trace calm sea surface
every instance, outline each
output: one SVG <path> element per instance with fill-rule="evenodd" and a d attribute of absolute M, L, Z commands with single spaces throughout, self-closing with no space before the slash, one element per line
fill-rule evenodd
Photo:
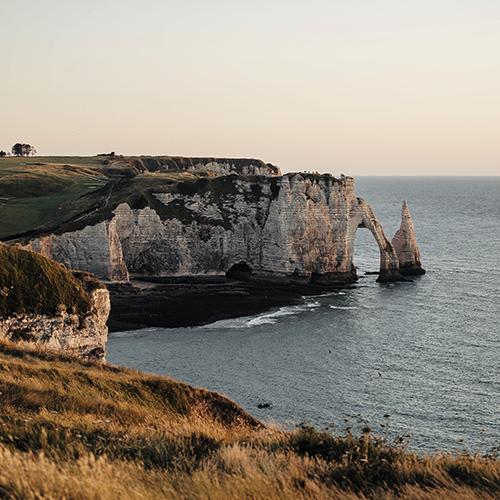
<path fill-rule="evenodd" d="M 378 271 L 379 251 L 368 229 L 359 229 L 356 235 L 354 261 L 362 278 L 352 287 L 323 296 L 305 298 L 301 305 L 281 308 L 256 316 L 218 322 L 204 327 L 172 329 L 153 328 L 111 334 L 107 346 L 109 362 L 172 377 L 225 394 L 257 418 L 264 420 L 307 422 L 323 427 L 335 421 L 342 429 L 344 418 L 361 413 L 376 430 L 387 412 L 391 415 L 392 430 L 412 433 L 411 447 L 421 450 L 490 449 L 500 437 L 500 177 L 479 178 L 419 177 L 355 178 L 355 192 L 369 202 L 390 240 L 399 227 L 402 201 L 408 202 L 426 275 L 411 282 L 386 285 L 375 283 L 376 276 L 363 276 L 364 271 Z M 273 407 L 258 409 L 258 403 L 272 403 Z"/>

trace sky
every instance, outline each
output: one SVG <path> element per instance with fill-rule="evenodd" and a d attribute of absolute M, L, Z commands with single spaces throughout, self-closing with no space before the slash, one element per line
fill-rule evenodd
<path fill-rule="evenodd" d="M 0 149 L 8 151 L 15 142 L 31 143 L 41 155 L 91 155 L 113 151 L 126 155 L 158 155 L 259 158 L 279 166 L 283 172 L 304 171 L 352 175 L 500 175 L 500 2 L 496 0 L 246 0 L 1 0 L 0 13 Z"/>

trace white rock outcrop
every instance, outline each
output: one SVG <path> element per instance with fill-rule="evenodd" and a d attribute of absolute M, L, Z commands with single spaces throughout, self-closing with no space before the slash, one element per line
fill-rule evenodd
<path fill-rule="evenodd" d="M 100 278 L 110 281 L 125 281 L 129 279 L 127 267 L 124 261 L 120 238 L 116 231 L 116 223 L 114 219 L 110 221 L 103 221 L 97 224 L 84 227 L 81 231 L 65 233 L 61 235 L 47 235 L 32 241 L 25 247 L 63 264 L 69 269 L 88 271 Z"/>
<path fill-rule="evenodd" d="M 402 275 L 418 275 L 425 274 L 425 270 L 421 267 L 420 258 L 420 254 L 415 237 L 414 228 L 410 213 L 406 201 L 403 201 L 400 229 L 396 233 L 392 241 L 392 244 L 397 254 L 399 262 L 399 268 Z"/>
<path fill-rule="evenodd" d="M 53 316 L 38 314 L 15 314 L 6 318 L 0 318 L 0 338 L 15 341 L 22 341 L 86 358 L 101 360 L 105 360 L 105 346 L 108 334 L 108 329 L 106 325 L 110 310 L 110 302 L 109 293 L 105 286 L 95 287 L 95 280 L 92 280 L 92 285 L 87 291 L 93 308 L 86 315 L 72 314 L 63 309 Z"/>

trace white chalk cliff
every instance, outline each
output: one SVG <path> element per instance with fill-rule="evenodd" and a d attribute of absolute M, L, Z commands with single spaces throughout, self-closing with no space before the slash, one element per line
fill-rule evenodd
<path fill-rule="evenodd" d="M 28 247 L 64 264 L 69 268 L 90 271 L 103 280 L 118 281 L 144 277 L 221 276 L 232 269 L 245 273 L 248 278 L 287 282 L 316 283 L 348 283 L 357 279 L 353 261 L 353 249 L 355 233 L 359 227 L 366 227 L 371 231 L 380 249 L 380 281 L 396 281 L 402 279 L 397 251 L 387 237 L 368 204 L 354 194 L 354 181 L 351 177 L 297 173 L 278 177 L 226 176 L 202 179 L 174 187 L 164 186 L 152 191 L 147 207 L 133 208 L 127 203 L 118 204 L 109 218 L 77 230 L 41 236 L 30 241 Z M 411 260 L 408 249 L 402 252 L 406 268 Z M 408 238 L 404 233 L 398 240 Z"/>

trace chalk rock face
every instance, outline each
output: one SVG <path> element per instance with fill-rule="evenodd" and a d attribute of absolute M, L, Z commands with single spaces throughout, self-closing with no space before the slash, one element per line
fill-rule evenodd
<path fill-rule="evenodd" d="M 160 157 L 142 157 L 129 160 L 138 171 L 145 172 L 155 172 L 169 170 L 211 171 L 218 175 L 232 175 L 230 174 L 245 175 L 281 176 L 281 170 L 276 166 L 257 159 L 241 158 L 196 158 L 174 157 Z M 124 161 L 118 161 L 114 163 L 117 166 L 122 165 Z"/>
<path fill-rule="evenodd" d="M 394 249 L 367 203 L 354 195 L 354 180 L 350 177 L 299 173 L 275 177 L 244 177 L 234 175 L 200 180 L 199 182 L 153 193 L 153 205 L 135 209 L 123 202 L 114 210 L 112 219 L 75 232 L 46 236 L 30 242 L 30 247 L 75 269 L 84 269 L 104 280 L 117 280 L 142 277 L 221 276 L 234 269 L 244 270 L 249 279 L 309 283 L 349 283 L 357 278 L 352 260 L 355 233 L 358 227 L 367 227 L 373 234 L 380 248 L 380 281 L 396 281 L 400 279 L 398 258 Z"/>
<path fill-rule="evenodd" d="M 400 273 L 404 275 L 420 275 L 425 274 L 425 270 L 421 267 L 419 250 L 416 241 L 413 224 L 409 210 L 405 200 L 402 207 L 402 217 L 400 229 L 396 233 L 392 241 L 392 244 L 398 256 Z"/>
<path fill-rule="evenodd" d="M 31 241 L 28 248 L 65 265 L 68 269 L 89 270 L 98 277 L 113 281 L 125 281 L 129 279 L 128 269 L 123 260 L 123 254 L 120 240 L 116 231 L 116 224 L 114 219 L 110 221 L 103 221 L 95 225 L 84 227 L 81 231 L 65 233 L 59 236 L 49 235 Z"/>
<path fill-rule="evenodd" d="M 246 175 L 253 175 L 276 176 L 282 175 L 279 168 L 271 165 L 261 163 L 253 162 L 239 164 L 229 160 L 215 159 L 211 161 L 199 161 L 194 164 L 194 170 L 211 170 L 217 175 L 229 175 L 233 174 Z"/>
<path fill-rule="evenodd" d="M 110 310 L 110 303 L 109 292 L 103 285 L 97 284 L 96 280 L 83 278 L 80 282 L 90 298 L 92 309 L 86 314 L 72 314 L 63 308 L 55 315 L 51 316 L 31 313 L 21 314 L 14 314 L 10 317 L 0 318 L 0 338 L 4 338 L 14 341 L 22 341 L 43 346 L 47 348 L 96 360 L 105 360 L 105 346 L 108 334 L 108 329 L 106 325 Z"/>

